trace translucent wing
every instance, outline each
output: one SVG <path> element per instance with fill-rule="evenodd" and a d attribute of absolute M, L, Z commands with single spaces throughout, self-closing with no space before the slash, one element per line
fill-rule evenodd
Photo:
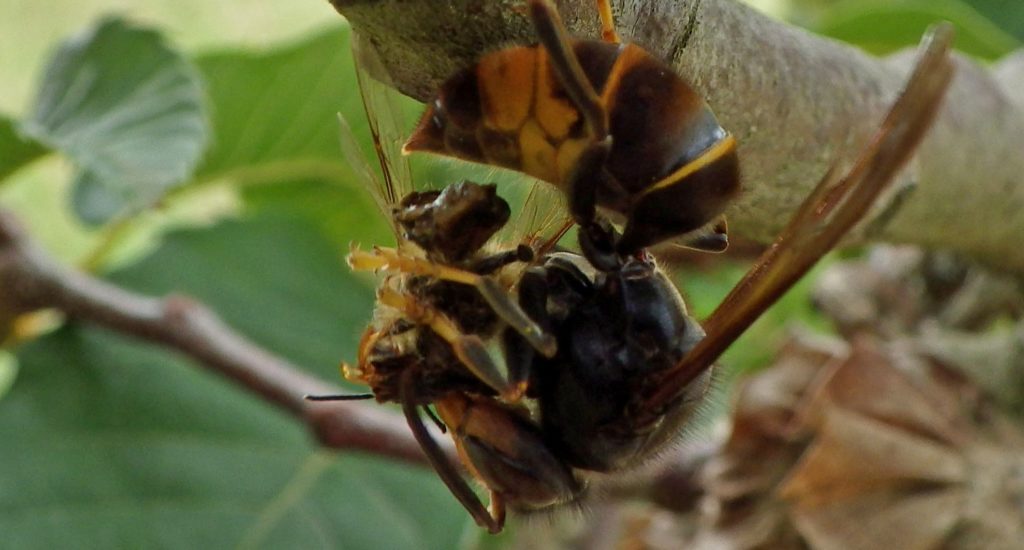
<path fill-rule="evenodd" d="M 396 92 L 372 75 L 387 75 L 376 48 L 357 33 L 352 33 L 352 49 L 355 59 L 358 84 L 367 119 L 369 131 L 379 169 L 371 167 L 355 133 L 345 117 L 339 117 L 341 148 L 350 166 L 371 194 L 386 218 L 391 222 L 393 207 L 414 188 L 411 172 L 407 161 L 400 152 L 402 137 L 400 109 Z M 393 229 L 398 233 L 392 222 Z"/>
<path fill-rule="evenodd" d="M 804 202 L 782 233 L 705 322 L 706 337 L 678 364 L 669 372 L 645 402 L 648 410 L 657 410 L 677 397 L 682 389 L 704 371 L 769 307 L 796 282 L 859 221 L 914 151 L 933 121 L 952 78 L 953 66 L 948 54 L 953 37 L 952 25 L 944 24 L 932 29 L 923 40 L 917 64 L 902 93 L 885 117 L 880 128 L 846 175 L 836 180 L 832 169 Z"/>
<path fill-rule="evenodd" d="M 550 251 L 574 224 L 567 212 L 564 195 L 551 185 L 526 177 L 524 181 L 519 181 L 503 186 L 503 194 L 511 201 L 514 214 L 513 218 L 498 235 L 500 241 L 506 243 L 516 242 L 531 246 L 539 259 L 545 253 Z"/>
<path fill-rule="evenodd" d="M 360 92 L 367 117 L 369 133 L 379 165 L 377 169 L 372 167 L 347 121 L 341 119 L 341 134 L 342 148 L 348 162 L 370 192 L 388 220 L 392 221 L 392 209 L 410 192 L 424 188 L 435 188 L 452 183 L 457 179 L 442 177 L 444 165 L 433 165 L 439 170 L 431 170 L 443 181 L 415 182 L 407 159 L 400 150 L 406 138 L 404 129 L 405 115 L 400 95 L 391 87 L 387 77 L 388 72 L 379 52 L 370 41 L 357 33 L 352 34 L 352 46 Z M 500 186 L 500 194 L 510 202 L 514 216 L 499 234 L 496 240 L 507 245 L 511 243 L 529 244 L 538 252 L 538 256 L 555 245 L 571 226 L 562 194 L 553 187 L 535 180 L 525 181 L 523 176 L 516 174 L 516 181 Z M 482 174 L 484 183 L 494 179 L 509 180 L 511 172 L 503 171 L 499 174 L 491 167 Z M 461 171 L 480 174 L 479 169 L 460 165 Z M 400 237 L 397 227 L 392 224 L 396 237 Z"/>
<path fill-rule="evenodd" d="M 339 112 L 339 135 L 342 152 L 350 168 L 359 180 L 360 184 L 368 190 L 388 219 L 391 219 L 390 208 L 388 201 L 379 191 L 387 187 L 381 177 L 369 164 L 368 158 L 359 143 L 359 141 L 348 120 Z"/>

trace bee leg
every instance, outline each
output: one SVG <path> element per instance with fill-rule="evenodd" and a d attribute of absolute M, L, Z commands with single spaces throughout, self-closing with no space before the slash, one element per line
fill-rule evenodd
<path fill-rule="evenodd" d="M 602 24 L 602 39 L 607 42 L 614 43 L 621 43 L 615 29 L 614 19 L 610 3 L 610 0 L 596 0 L 598 10 Z"/>
<path fill-rule="evenodd" d="M 724 252 L 728 247 L 728 231 L 727 222 L 725 216 L 721 215 L 718 219 L 707 225 L 685 236 L 684 247 L 706 252 L 719 253 Z"/>
<path fill-rule="evenodd" d="M 534 348 L 547 357 L 553 356 L 557 350 L 557 344 L 553 336 L 539 327 L 515 302 L 508 291 L 492 278 L 475 273 L 404 254 L 396 249 L 384 247 L 375 247 L 371 253 L 353 248 L 348 257 L 349 264 L 353 270 L 379 270 L 394 271 L 414 275 L 422 275 L 473 286 L 503 321 L 525 337 Z"/>
<path fill-rule="evenodd" d="M 564 26 L 555 8 L 549 0 L 530 0 L 529 5 L 530 15 L 540 42 L 547 52 L 551 65 L 570 99 L 580 112 L 592 138 L 597 142 L 603 141 L 608 135 L 608 117 L 599 97 L 583 71 L 574 51 Z"/>
<path fill-rule="evenodd" d="M 530 0 L 530 14 L 540 42 L 548 53 L 549 61 L 566 93 L 583 118 L 591 143 L 581 152 L 569 180 L 569 207 L 574 219 L 580 226 L 581 245 L 587 258 L 597 268 L 605 271 L 614 269 L 622 263 L 615 251 L 616 235 L 608 230 L 610 226 L 596 222 L 596 192 L 604 180 L 613 178 L 604 167 L 613 142 L 608 129 L 608 114 L 593 86 L 583 71 L 556 10 L 548 0 Z M 597 4 L 603 23 L 614 32 L 609 3 L 605 0 Z M 618 186 L 617 182 L 609 181 L 607 187 L 614 188 Z"/>
<path fill-rule="evenodd" d="M 389 287 L 382 287 L 378 292 L 378 299 L 380 303 L 399 310 L 413 322 L 426 326 L 448 343 L 459 360 L 474 376 L 503 395 L 508 395 L 513 392 L 506 379 L 495 364 L 479 336 L 463 334 L 452 320 L 436 309 L 420 302 L 411 296 L 400 293 Z"/>
<path fill-rule="evenodd" d="M 426 406 L 427 407 L 423 407 L 423 411 L 434 424 L 438 429 L 442 433 L 447 433 L 448 431 L 447 427 L 430 407 Z"/>
<path fill-rule="evenodd" d="M 515 410 L 491 399 L 461 394 L 452 394 L 434 403 L 439 415 L 448 426 L 462 461 L 475 478 L 481 480 L 492 493 L 491 517 L 500 525 L 504 517 L 505 502 L 513 503 L 519 509 L 541 509 L 574 499 L 584 490 L 584 484 L 577 479 L 572 469 L 547 444 L 538 426 Z"/>
<path fill-rule="evenodd" d="M 532 267 L 524 273 L 520 281 L 519 292 L 520 306 L 547 330 L 552 330 L 553 325 L 564 321 L 569 312 L 575 311 L 578 306 L 593 290 L 593 282 L 580 268 L 578 264 L 561 257 L 552 257 L 545 262 L 544 266 Z M 533 376 L 535 352 L 515 331 L 506 330 L 502 337 L 510 385 L 526 388 Z"/>
<path fill-rule="evenodd" d="M 491 278 L 481 278 L 481 285 L 477 289 L 500 318 L 529 342 L 532 347 L 546 357 L 553 357 L 557 351 L 557 342 L 552 334 L 541 327 L 518 306 L 512 299 L 510 294 Z"/>
<path fill-rule="evenodd" d="M 596 269 L 605 272 L 615 271 L 623 262 L 614 245 L 617 240 L 617 233 L 606 220 L 600 219 L 589 224 L 581 226 L 578 236 L 581 253 Z"/>
<path fill-rule="evenodd" d="M 360 339 L 358 349 L 357 362 L 355 367 L 344 361 L 339 364 L 339 368 L 342 378 L 351 382 L 365 385 L 369 385 L 365 377 L 364 367 L 368 364 L 368 359 L 372 351 L 380 339 L 384 334 L 392 331 L 397 323 L 391 322 L 387 327 L 379 330 L 370 327 L 365 331 Z M 399 333 L 411 330 L 411 326 L 398 332 Z"/>
<path fill-rule="evenodd" d="M 502 349 L 505 357 L 508 373 L 508 384 L 514 389 L 510 392 L 511 402 L 515 402 L 524 396 L 527 390 L 531 371 L 536 352 L 514 331 L 507 329 L 502 333 Z"/>
<path fill-rule="evenodd" d="M 611 178 L 605 168 L 605 162 L 610 151 L 611 138 L 592 144 L 582 152 L 569 178 L 569 209 L 576 223 L 580 225 L 578 236 L 582 253 L 594 267 L 603 271 L 612 271 L 621 265 L 622 261 L 617 251 L 619 235 L 606 220 L 599 217 L 596 211 L 596 191 L 602 184 L 603 179 Z"/>
<path fill-rule="evenodd" d="M 508 381 L 511 386 L 519 389 L 520 393 L 525 393 L 530 377 L 530 373 L 536 352 L 519 333 L 511 329 L 506 329 L 502 335 L 502 342 L 508 374 Z M 519 303 L 523 310 L 541 326 L 544 331 L 551 331 L 546 307 L 548 295 L 546 276 L 546 269 L 541 267 L 534 267 L 529 269 L 523 274 L 519 283 Z"/>
<path fill-rule="evenodd" d="M 308 394 L 304 396 L 304 399 L 308 401 L 349 401 L 373 399 L 375 395 L 371 393 L 361 393 L 359 394 Z"/>
<path fill-rule="evenodd" d="M 445 452 L 429 433 L 420 416 L 415 399 L 415 384 L 412 370 L 406 370 L 400 377 L 400 398 L 403 412 L 414 437 L 438 475 L 456 498 L 472 516 L 478 525 L 487 529 L 491 533 L 499 533 L 503 526 L 503 516 L 499 519 L 492 516 L 451 462 L 447 458 Z"/>
<path fill-rule="evenodd" d="M 481 259 L 473 263 L 468 270 L 474 273 L 482 275 L 487 275 L 493 273 L 510 264 L 518 262 L 531 262 L 535 256 L 533 249 L 526 245 L 519 245 L 517 248 L 498 253 Z"/>
<path fill-rule="evenodd" d="M 499 531 L 504 525 L 506 518 L 506 509 L 504 497 L 498 491 L 490 490 L 490 503 L 488 510 L 490 515 L 498 525 Z"/>

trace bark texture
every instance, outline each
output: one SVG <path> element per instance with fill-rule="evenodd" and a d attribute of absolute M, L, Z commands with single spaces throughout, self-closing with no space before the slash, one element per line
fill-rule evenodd
<path fill-rule="evenodd" d="M 739 139 L 745 190 L 729 211 L 731 229 L 737 234 L 768 242 L 832 163 L 847 162 L 872 132 L 902 84 L 913 60 L 909 52 L 880 59 L 856 49 L 771 19 L 734 0 L 613 0 L 619 34 L 669 61 L 708 100 L 723 125 Z M 877 220 L 866 225 L 868 238 L 950 249 L 1003 269 L 1024 272 L 1024 248 L 1015 245 L 1024 228 L 1024 52 L 1017 52 L 988 69 L 962 56 L 956 60 L 958 72 L 939 118 L 893 195 L 879 206 Z M 425 101 L 448 74 L 474 61 L 480 54 L 509 44 L 535 41 L 520 0 L 330 0 L 332 4 L 381 50 L 392 83 L 411 96 Z M 558 1 L 565 23 L 576 36 L 599 37 L 598 19 L 591 0 Z"/>

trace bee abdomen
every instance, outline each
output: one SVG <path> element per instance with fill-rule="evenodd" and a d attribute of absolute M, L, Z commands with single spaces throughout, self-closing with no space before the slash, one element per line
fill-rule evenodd
<path fill-rule="evenodd" d="M 484 56 L 475 66 L 461 71 L 445 82 L 405 146 L 405 151 L 426 151 L 518 170 L 557 185 L 563 182 L 575 162 L 579 147 L 584 141 L 578 111 L 565 94 L 547 59 L 547 52 L 538 45 L 503 49 Z M 573 45 L 588 78 L 597 90 L 603 89 L 624 46 L 598 41 L 578 41 Z"/>
<path fill-rule="evenodd" d="M 630 192 L 639 192 L 671 175 L 674 171 L 694 161 L 714 145 L 728 136 L 702 97 L 687 83 L 662 62 L 637 46 L 628 46 L 619 59 L 602 97 L 609 113 L 609 128 L 614 141 L 608 164 L 609 172 Z"/>
<path fill-rule="evenodd" d="M 720 125 L 704 99 L 670 67 L 636 45 L 584 40 L 573 42 L 574 53 L 606 112 L 612 145 L 606 164 L 608 181 L 593 182 L 597 204 L 625 215 L 629 220 L 621 249 L 633 250 L 698 229 L 718 216 L 741 188 L 735 141 Z M 446 82 L 407 143 L 406 151 L 426 151 L 513 169 L 554 184 L 566 191 L 583 150 L 595 140 L 582 122 L 580 112 L 568 98 L 549 61 L 547 51 L 539 46 L 506 48 L 483 56 L 476 66 L 461 71 Z"/>

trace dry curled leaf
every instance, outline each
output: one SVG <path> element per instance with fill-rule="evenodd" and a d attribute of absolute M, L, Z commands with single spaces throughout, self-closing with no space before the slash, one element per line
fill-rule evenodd
<path fill-rule="evenodd" d="M 883 345 L 872 337 L 855 338 L 848 352 L 821 356 L 822 349 L 794 342 L 788 346 L 775 366 L 749 380 L 741 392 L 731 437 L 706 470 L 710 527 L 697 538 L 697 547 L 761 548 L 800 547 L 831 549 L 975 547 L 980 540 L 987 547 L 1016 547 L 1008 541 L 1024 541 L 1024 449 L 1021 432 L 966 380 L 926 357 L 905 357 L 913 348 Z"/>

